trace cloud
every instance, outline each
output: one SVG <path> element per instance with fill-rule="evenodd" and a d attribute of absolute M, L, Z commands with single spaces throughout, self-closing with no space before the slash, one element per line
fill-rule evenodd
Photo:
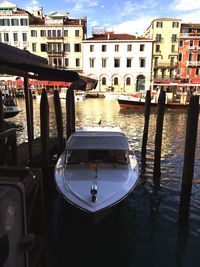
<path fill-rule="evenodd" d="M 126 33 L 135 35 L 136 33 L 140 35 L 143 35 L 144 32 L 148 27 L 154 18 L 155 17 L 145 17 L 147 18 L 142 17 L 142 18 L 134 20 L 129 20 L 113 26 L 115 34 L 116 33 Z"/>
<path fill-rule="evenodd" d="M 200 13 L 200 9 L 198 9 L 198 10 L 190 12 L 189 14 L 187 11 L 187 14 L 184 14 L 179 17 L 185 22 L 188 23 L 190 22 L 195 23 L 199 23 Z"/>
<path fill-rule="evenodd" d="M 176 0 L 171 4 L 171 8 L 173 8 L 179 11 L 186 11 L 200 9 L 200 1 L 198 0 Z"/>

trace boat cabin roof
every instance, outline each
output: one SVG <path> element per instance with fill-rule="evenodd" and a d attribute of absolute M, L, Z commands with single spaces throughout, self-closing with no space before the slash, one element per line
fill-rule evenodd
<path fill-rule="evenodd" d="M 89 131 L 85 131 L 81 130 L 73 133 L 68 140 L 66 145 L 66 149 L 69 150 L 85 149 L 90 150 L 128 150 L 129 148 L 128 139 L 120 130 L 116 131 L 114 130 L 110 131 L 103 129 L 105 130 L 99 130 L 94 128 L 93 131 L 91 128 Z"/>

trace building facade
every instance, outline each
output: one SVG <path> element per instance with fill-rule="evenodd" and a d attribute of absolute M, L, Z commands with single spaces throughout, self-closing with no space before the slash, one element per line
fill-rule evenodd
<path fill-rule="evenodd" d="M 182 22 L 181 27 L 179 42 L 179 46 L 178 67 L 178 74 L 181 80 L 187 82 L 195 82 L 195 80 L 200 80 L 200 24 L 187 23 L 183 23 Z"/>
<path fill-rule="evenodd" d="M 82 72 L 82 39 L 85 39 L 87 32 L 86 26 L 87 22 L 87 18 L 74 19 L 70 19 L 68 13 L 62 13 L 54 12 L 48 15 L 43 15 L 43 7 L 33 10 L 33 14 L 26 11 L 7 1 L 0 3 L 0 41 L 21 49 L 26 49 L 26 50 L 48 59 L 49 64 L 56 68 L 73 70 L 78 72 Z"/>
<path fill-rule="evenodd" d="M 159 82 L 167 79 L 171 80 L 175 79 L 177 74 L 176 72 L 178 64 L 178 49 L 181 21 L 180 19 L 166 18 L 159 18 L 152 21 L 150 25 L 147 29 L 144 34 L 145 37 L 153 39 L 152 62 L 152 77 L 155 82 Z"/>
<path fill-rule="evenodd" d="M 116 92 L 131 92 L 149 89 L 151 80 L 151 62 L 152 40 L 147 39 L 127 34 L 114 34 L 114 32 L 98 31 L 93 30 L 93 36 L 82 41 L 83 45 L 83 66 L 84 74 L 98 80 L 98 89 L 101 91 L 105 91 L 110 89 Z"/>

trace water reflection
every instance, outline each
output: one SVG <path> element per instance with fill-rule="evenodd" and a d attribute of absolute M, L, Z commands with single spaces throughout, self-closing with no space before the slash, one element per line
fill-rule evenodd
<path fill-rule="evenodd" d="M 54 199 L 51 222 L 49 226 L 50 237 L 48 254 L 49 260 L 49 266 L 67 266 L 70 259 L 74 264 L 69 266 L 94 266 L 137 267 L 152 266 L 173 267 L 197 266 L 200 259 L 199 249 L 200 245 L 200 185 L 199 181 L 200 171 L 200 126 L 198 132 L 194 176 L 190 209 L 190 217 L 187 225 L 181 224 L 178 220 L 185 136 L 186 111 L 166 111 L 164 121 L 161 161 L 161 171 L 160 188 L 155 188 L 153 181 L 153 173 L 156 120 L 156 111 L 150 114 L 149 132 L 146 157 L 137 187 L 127 200 L 126 204 L 115 213 L 105 219 L 101 224 L 94 228 L 74 216 L 69 207 L 63 206 L 62 201 L 58 196 Z M 120 110 L 116 101 L 109 101 L 105 99 L 86 99 L 85 101 L 76 103 L 76 126 L 97 124 L 101 118 L 103 124 L 119 125 L 129 137 L 131 147 L 135 150 L 141 167 L 141 150 L 144 121 L 143 111 Z M 10 119 L 8 123 L 15 123 L 17 129 L 18 143 L 27 141 L 25 111 L 25 105 L 23 100 L 18 102 L 24 111 L 15 118 Z M 39 103 L 34 100 L 34 137 L 40 136 Z M 56 136 L 56 129 L 53 102 L 49 102 L 50 110 L 50 126 L 51 136 Z M 65 111 L 65 101 L 62 101 L 63 117 L 63 123 L 66 124 Z"/>

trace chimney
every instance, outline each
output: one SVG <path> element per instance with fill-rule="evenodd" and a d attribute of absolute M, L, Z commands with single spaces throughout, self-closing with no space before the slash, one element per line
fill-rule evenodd
<path fill-rule="evenodd" d="M 107 37 L 108 41 L 110 38 L 110 34 L 108 32 Z"/>

